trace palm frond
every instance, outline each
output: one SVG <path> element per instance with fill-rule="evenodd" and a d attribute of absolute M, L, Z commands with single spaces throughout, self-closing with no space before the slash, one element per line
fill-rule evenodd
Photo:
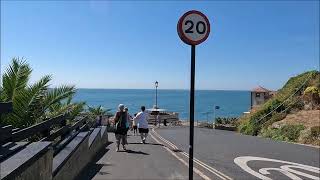
<path fill-rule="evenodd" d="M 46 92 L 44 96 L 43 105 L 44 109 L 47 109 L 52 105 L 63 100 L 64 100 L 69 97 L 75 94 L 75 87 L 73 86 L 68 86 L 64 85 L 57 88 L 51 89 L 47 91 Z"/>
<path fill-rule="evenodd" d="M 14 58 L 12 60 L 12 64 L 7 68 L 4 75 L 3 76 L 3 89 L 2 91 L 3 97 L 5 101 L 9 101 L 13 100 L 14 95 L 20 90 L 26 88 L 32 71 L 29 65 L 29 64 L 26 63 L 24 59 Z"/>

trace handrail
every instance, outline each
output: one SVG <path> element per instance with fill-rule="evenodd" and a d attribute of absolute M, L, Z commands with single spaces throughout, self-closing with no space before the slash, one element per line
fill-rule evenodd
<path fill-rule="evenodd" d="M 13 129 L 12 126 L 8 126 L 0 127 L 0 132 L 1 136 L 0 141 L 0 145 L 9 142 L 17 142 L 32 137 L 32 136 L 40 133 L 43 136 L 49 136 L 50 134 L 51 129 L 56 125 L 63 126 L 66 124 L 66 119 L 67 115 L 63 114 L 44 121 L 38 124 L 33 125 L 29 127 L 22 129 Z"/>
<path fill-rule="evenodd" d="M 20 141 L 28 138 L 40 132 L 46 136 L 50 134 L 50 131 L 53 125 L 58 125 L 62 124 L 62 122 L 66 120 L 66 115 L 64 114 L 62 115 L 60 115 L 48 120 L 20 130 L 16 132 L 12 133 L 11 141 Z"/>

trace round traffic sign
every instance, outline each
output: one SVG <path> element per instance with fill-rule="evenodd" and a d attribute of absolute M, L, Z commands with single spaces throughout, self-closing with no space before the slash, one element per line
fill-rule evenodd
<path fill-rule="evenodd" d="M 208 19 L 204 14 L 200 12 L 195 10 L 192 10 L 187 12 L 180 18 L 178 22 L 177 27 L 178 34 L 181 40 L 187 44 L 192 45 L 197 45 L 201 43 L 207 39 L 209 35 L 210 31 L 210 24 Z"/>

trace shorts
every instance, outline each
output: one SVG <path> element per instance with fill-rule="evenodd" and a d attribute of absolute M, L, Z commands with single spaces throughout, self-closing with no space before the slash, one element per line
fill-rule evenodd
<path fill-rule="evenodd" d="M 137 126 L 133 126 L 133 129 L 136 130 L 137 130 Z"/>
<path fill-rule="evenodd" d="M 147 128 L 139 128 L 139 133 L 148 133 L 149 131 L 149 129 Z"/>

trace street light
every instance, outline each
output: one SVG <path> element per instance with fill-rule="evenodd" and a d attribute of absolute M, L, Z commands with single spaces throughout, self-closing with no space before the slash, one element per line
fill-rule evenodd
<path fill-rule="evenodd" d="M 156 94 L 156 110 L 158 108 L 157 101 L 157 91 L 158 85 L 158 81 L 155 82 Z"/>

